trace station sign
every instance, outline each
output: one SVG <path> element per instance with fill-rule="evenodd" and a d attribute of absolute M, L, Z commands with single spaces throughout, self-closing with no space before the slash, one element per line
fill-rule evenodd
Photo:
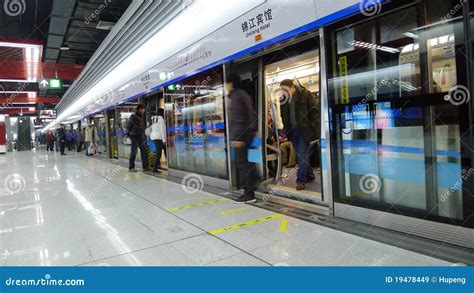
<path fill-rule="evenodd" d="M 38 81 L 40 91 L 42 88 L 43 90 L 52 89 L 62 89 L 62 81 L 63 80 L 54 78 L 52 79 L 47 79 L 43 78 Z"/>

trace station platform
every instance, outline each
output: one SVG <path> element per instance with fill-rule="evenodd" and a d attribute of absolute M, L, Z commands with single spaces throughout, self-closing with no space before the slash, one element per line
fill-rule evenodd
<path fill-rule="evenodd" d="M 230 266 L 444 266 L 452 263 L 431 256 L 417 253 L 336 230 L 250 205 L 237 205 L 227 198 L 205 192 L 186 193 L 180 184 L 142 173 L 129 173 L 126 168 L 82 155 L 71 154 L 66 156 L 40 150 L 29 152 L 15 152 L 0 156 L 0 240 L 0 264 L 6 266 Z"/>

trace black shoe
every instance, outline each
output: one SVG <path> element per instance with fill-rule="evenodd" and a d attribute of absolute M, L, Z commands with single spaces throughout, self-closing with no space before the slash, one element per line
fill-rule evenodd
<path fill-rule="evenodd" d="M 234 203 L 239 204 L 243 204 L 252 203 L 256 202 L 256 200 L 254 196 L 250 196 L 244 195 L 234 200 Z"/>
<path fill-rule="evenodd" d="M 157 174 L 161 174 L 161 171 L 159 170 L 153 170 L 153 173 Z"/>

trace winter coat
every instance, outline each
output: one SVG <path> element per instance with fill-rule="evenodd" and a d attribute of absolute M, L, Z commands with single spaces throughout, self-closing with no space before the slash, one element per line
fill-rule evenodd
<path fill-rule="evenodd" d="M 58 138 L 60 142 L 64 142 L 66 139 L 66 130 L 63 128 L 59 128 L 57 132 L 58 132 Z"/>
<path fill-rule="evenodd" d="M 159 140 L 166 141 L 166 128 L 165 123 L 163 117 L 159 116 L 158 115 L 157 121 L 154 122 L 151 126 L 151 130 L 150 139 L 153 140 Z"/>
<path fill-rule="evenodd" d="M 230 139 L 233 141 L 240 141 L 250 137 L 254 137 L 258 129 L 257 116 L 253 106 L 253 102 L 251 98 L 244 90 L 240 89 L 233 89 L 229 94 L 231 101 L 230 129 Z"/>
<path fill-rule="evenodd" d="M 319 99 L 316 97 L 309 91 L 303 88 L 298 88 L 291 100 L 281 106 L 281 114 L 284 126 L 284 130 L 286 134 L 291 135 L 292 128 L 290 119 L 290 103 L 294 103 L 295 115 L 297 124 L 296 127 L 301 131 L 304 138 L 307 143 L 320 138 L 320 116 Z"/>
<path fill-rule="evenodd" d="M 94 131 L 93 127 L 88 127 L 90 126 L 86 127 L 85 132 L 85 142 L 90 142 L 94 141 Z"/>
<path fill-rule="evenodd" d="M 143 118 L 143 114 L 138 111 L 135 112 L 135 113 L 131 115 L 127 125 L 128 136 L 135 136 L 140 137 L 140 136 L 144 137 L 145 135 L 145 122 Z"/>
<path fill-rule="evenodd" d="M 46 136 L 46 143 L 49 145 L 53 145 L 55 140 L 55 138 L 53 134 L 52 133 L 48 133 Z"/>

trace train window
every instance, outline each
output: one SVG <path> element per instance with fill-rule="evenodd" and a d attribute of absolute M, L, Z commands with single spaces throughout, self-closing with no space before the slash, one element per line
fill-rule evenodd
<path fill-rule="evenodd" d="M 413 96 L 428 93 L 436 93 L 447 92 L 457 84 L 456 51 L 456 45 L 463 40 L 456 35 L 462 34 L 462 22 L 453 17 L 444 17 L 439 8 L 447 5 L 436 6 L 430 1 L 426 1 L 430 3 L 426 8 L 427 14 L 426 25 L 420 25 L 419 13 L 416 7 L 404 10 L 358 25 L 340 30 L 335 34 L 336 52 L 333 74 L 334 78 L 330 80 L 331 98 L 338 104 L 347 104 L 351 101 L 367 102 L 390 98 Z"/>
<path fill-rule="evenodd" d="M 228 179 L 226 148 L 223 81 L 221 68 L 217 68 L 202 73 L 165 88 L 165 107 L 168 129 L 168 160 L 169 168 L 186 171 L 223 179 Z"/>
<path fill-rule="evenodd" d="M 426 40 L 428 73 L 430 73 L 429 85 L 430 93 L 448 92 L 458 83 L 457 78 L 456 53 L 458 47 L 463 45 L 464 39 L 462 16 L 463 4 L 459 1 L 431 0 L 426 2 L 426 7 L 425 11 L 426 15 L 425 26 L 423 30 L 419 29 L 419 35 L 426 35 L 422 38 Z"/>
<path fill-rule="evenodd" d="M 420 69 L 419 43 L 417 36 L 409 33 L 411 28 L 417 28 L 417 18 L 416 8 L 407 11 L 403 11 L 384 18 L 383 21 L 375 20 L 342 30 L 336 33 L 337 52 L 336 61 L 338 65 L 334 73 L 336 77 L 330 85 L 334 92 L 334 96 L 338 104 L 348 104 L 350 99 L 364 102 L 376 100 L 384 97 L 407 96 L 421 93 L 422 84 Z M 398 21 L 403 17 L 403 21 Z"/>

